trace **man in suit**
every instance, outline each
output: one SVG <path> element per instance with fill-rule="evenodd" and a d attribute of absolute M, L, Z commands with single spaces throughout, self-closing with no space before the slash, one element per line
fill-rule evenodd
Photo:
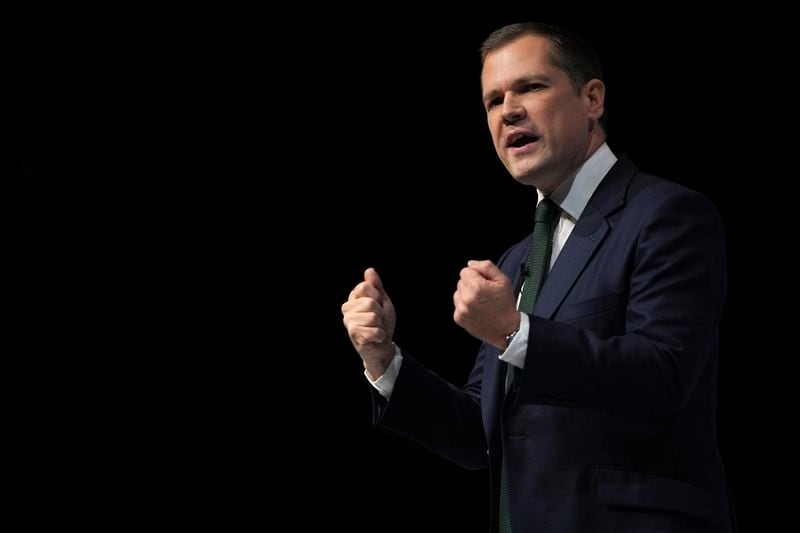
<path fill-rule="evenodd" d="M 703 195 L 638 170 L 630 161 L 618 160 L 605 141 L 603 122 L 605 88 L 597 55 L 577 36 L 554 26 L 525 22 L 497 29 L 483 44 L 481 84 L 489 128 L 499 158 L 516 181 L 536 187 L 540 204 L 552 201 L 559 207 L 547 238 L 549 268 L 531 312 L 518 311 L 518 301 L 533 282 L 527 269 L 531 237 L 514 245 L 497 261 L 470 261 L 461 273 L 454 299 L 456 323 L 483 342 L 466 385 L 459 389 L 438 377 L 393 343 L 396 313 L 376 271 L 369 268 L 342 307 L 345 325 L 372 385 L 375 423 L 416 441 L 467 469 L 491 468 L 493 530 L 522 532 L 730 532 L 734 527 L 715 430 L 718 329 L 725 295 L 726 277 L 723 230 L 715 209 Z"/>

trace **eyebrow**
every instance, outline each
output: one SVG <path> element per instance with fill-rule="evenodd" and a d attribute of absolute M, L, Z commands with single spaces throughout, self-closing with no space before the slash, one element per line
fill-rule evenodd
<path fill-rule="evenodd" d="M 512 83 L 512 87 L 515 88 L 529 84 L 538 82 L 545 83 L 551 83 L 551 78 L 545 75 L 531 75 L 515 79 Z M 483 101 L 486 102 L 502 94 L 501 91 L 495 90 L 491 90 L 483 95 Z"/>

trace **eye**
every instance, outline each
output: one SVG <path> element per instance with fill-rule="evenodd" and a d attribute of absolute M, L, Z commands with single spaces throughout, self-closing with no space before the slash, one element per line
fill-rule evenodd
<path fill-rule="evenodd" d="M 525 85 L 523 89 L 523 92 L 535 92 L 545 88 L 544 84 L 536 82 L 537 83 L 530 83 Z"/>
<path fill-rule="evenodd" d="M 503 99 L 500 97 L 496 97 L 486 102 L 486 110 L 488 111 L 497 106 L 502 104 Z"/>

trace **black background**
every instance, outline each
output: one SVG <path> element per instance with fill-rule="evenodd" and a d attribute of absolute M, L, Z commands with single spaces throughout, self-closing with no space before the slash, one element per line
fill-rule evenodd
<path fill-rule="evenodd" d="M 12 350 L 22 367 L 9 375 L 21 390 L 15 396 L 22 481 L 15 486 L 26 525 L 77 525 L 88 531 L 245 531 L 290 522 L 274 530 L 408 530 L 426 520 L 452 530 L 481 531 L 488 518 L 486 472 L 465 472 L 415 446 L 371 428 L 367 383 L 341 324 L 340 306 L 367 266 L 377 267 L 400 315 L 395 339 L 442 376 L 460 385 L 479 345 L 452 322 L 451 298 L 460 267 L 470 258 L 495 258 L 525 234 L 536 192 L 511 180 L 493 153 L 480 102 L 478 47 L 487 33 L 505 23 L 535 19 L 566 24 L 596 44 L 606 67 L 609 144 L 618 155 L 626 153 L 642 168 L 704 192 L 718 206 L 728 232 L 729 284 L 720 373 L 719 439 L 742 526 L 749 520 L 741 428 L 735 420 L 744 412 L 742 354 L 757 348 L 741 304 L 758 296 L 743 276 L 751 269 L 742 246 L 753 231 L 736 217 L 742 191 L 737 179 L 752 163 L 732 137 L 739 124 L 729 78 L 740 43 L 730 29 L 680 12 L 612 13 L 566 9 L 475 9 L 439 14 L 399 7 L 273 10 L 242 7 L 212 8 L 194 4 L 186 9 L 87 11 L 58 7 L 18 16 L 13 45 L 14 181 L 7 197 Z"/>

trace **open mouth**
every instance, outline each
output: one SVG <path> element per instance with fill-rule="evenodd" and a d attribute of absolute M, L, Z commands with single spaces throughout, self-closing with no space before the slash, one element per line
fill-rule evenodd
<path fill-rule="evenodd" d="M 521 148 L 525 146 L 533 143 L 537 141 L 538 137 L 533 135 L 525 134 L 521 134 L 521 135 L 513 139 L 509 144 L 510 147 L 515 148 Z"/>
<path fill-rule="evenodd" d="M 507 148 L 512 155 L 520 155 L 528 152 L 533 149 L 536 142 L 541 138 L 529 130 L 523 130 L 521 129 L 507 136 L 506 143 Z"/>

